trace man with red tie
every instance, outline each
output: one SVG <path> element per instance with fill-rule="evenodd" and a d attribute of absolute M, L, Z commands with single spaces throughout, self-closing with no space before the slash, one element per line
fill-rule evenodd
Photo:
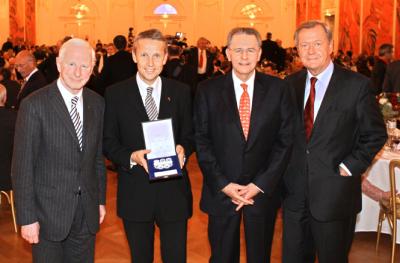
<path fill-rule="evenodd" d="M 347 263 L 353 236 L 356 216 L 361 209 L 361 176 L 386 141 L 386 131 L 382 117 L 374 98 L 373 90 L 370 81 L 361 75 L 332 64 L 331 55 L 333 48 L 332 32 L 325 23 L 318 21 L 309 21 L 300 25 L 295 34 L 295 42 L 305 69 L 293 74 L 287 78 L 295 107 L 294 122 L 295 137 L 291 158 L 284 177 L 285 188 L 284 209 L 283 263 L 313 263 L 317 254 L 319 263 Z"/>
<path fill-rule="evenodd" d="M 239 263 L 240 254 L 240 224 L 243 215 L 246 243 L 247 263 L 269 262 L 276 212 L 280 204 L 279 182 L 287 164 L 293 137 L 292 124 L 293 113 L 288 88 L 285 82 L 277 78 L 256 72 L 255 67 L 261 56 L 261 39 L 259 33 L 252 28 L 235 28 L 229 33 L 226 53 L 228 58 L 232 63 L 233 71 L 225 75 L 205 81 L 199 84 L 194 110 L 195 136 L 198 161 L 203 174 L 203 186 L 200 207 L 209 216 L 208 227 L 209 239 L 211 247 L 210 263 Z"/>

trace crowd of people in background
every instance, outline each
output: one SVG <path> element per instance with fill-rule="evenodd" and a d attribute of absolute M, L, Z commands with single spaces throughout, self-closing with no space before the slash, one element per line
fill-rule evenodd
<path fill-rule="evenodd" d="M 194 94 L 198 81 L 225 74 L 231 70 L 231 65 L 226 56 L 225 51 L 226 47 L 219 48 L 212 45 L 211 41 L 203 37 L 198 39 L 196 46 L 188 46 L 186 38 L 180 39 L 174 36 L 168 36 L 168 48 L 169 58 L 161 75 L 166 77 L 175 79 L 185 83 L 192 87 Z M 67 36 L 52 46 L 42 45 L 28 46 L 19 44 L 15 46 L 10 37 L 3 43 L 0 53 L 0 81 L 8 90 L 9 101 L 7 105 L 17 107 L 17 97 L 20 86 L 24 84 L 24 77 L 17 68 L 16 57 L 20 51 L 29 52 L 31 60 L 46 80 L 46 83 L 50 83 L 59 77 L 56 65 L 56 59 L 60 45 L 72 37 Z M 127 78 L 137 70 L 136 66 L 131 57 L 131 52 L 125 36 L 118 34 L 111 43 L 103 43 L 99 40 L 95 45 L 96 57 L 96 65 L 90 80 L 87 86 L 103 96 L 107 86 Z M 376 55 L 369 55 L 364 52 L 354 58 L 352 50 L 345 51 L 339 50 L 333 55 L 334 63 L 371 78 L 377 95 L 384 91 L 393 91 L 394 84 L 390 85 L 390 80 L 384 85 L 385 74 L 387 65 L 393 61 L 393 44 L 382 44 Z M 280 39 L 272 40 L 272 33 L 268 32 L 265 40 L 262 41 L 262 55 L 257 70 L 266 74 L 277 76 L 283 78 L 303 68 L 296 46 L 284 48 Z M 205 51 L 204 66 L 201 73 L 197 72 L 198 66 L 198 50 Z"/>

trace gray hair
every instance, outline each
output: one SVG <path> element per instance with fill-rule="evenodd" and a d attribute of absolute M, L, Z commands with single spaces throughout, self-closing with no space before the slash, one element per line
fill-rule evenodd
<path fill-rule="evenodd" d="M 261 47 L 261 43 L 262 43 L 261 37 L 259 33 L 256 29 L 248 27 L 235 27 L 237 28 L 233 28 L 228 34 L 227 39 L 227 46 L 229 47 L 231 43 L 232 39 L 234 35 L 242 34 L 251 35 L 255 36 L 257 40 L 258 46 Z"/>
<path fill-rule="evenodd" d="M 148 39 L 160 41 L 164 43 L 165 45 L 165 50 L 166 54 L 168 52 L 167 47 L 167 40 L 163 34 L 162 33 L 162 32 L 157 29 L 150 29 L 148 30 L 140 32 L 136 37 L 135 37 L 133 45 L 133 51 L 136 51 L 137 46 L 137 42 L 142 39 Z"/>
<path fill-rule="evenodd" d="M 305 29 L 309 29 L 314 28 L 318 26 L 321 26 L 326 34 L 328 41 L 331 42 L 333 38 L 333 35 L 331 30 L 328 25 L 324 22 L 319 20 L 310 20 L 304 22 L 299 25 L 294 34 L 295 45 L 298 46 L 298 36 L 301 30 Z"/>
<path fill-rule="evenodd" d="M 75 46 L 85 47 L 89 49 L 91 53 L 93 65 L 96 61 L 95 52 L 91 45 L 86 41 L 82 39 L 78 38 L 72 38 L 64 43 L 61 47 L 59 53 L 59 59 L 62 61 L 64 59 L 66 51 L 69 47 Z"/>

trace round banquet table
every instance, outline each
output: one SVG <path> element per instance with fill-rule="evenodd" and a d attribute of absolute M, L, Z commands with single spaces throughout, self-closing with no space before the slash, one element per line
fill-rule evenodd
<path fill-rule="evenodd" d="M 375 158 L 372 164 L 363 176 L 367 178 L 373 184 L 381 189 L 385 191 L 390 191 L 389 162 L 393 159 L 400 159 L 400 153 L 396 153 L 385 151 L 381 151 Z M 372 199 L 366 195 L 362 193 L 362 211 L 358 214 L 356 223 L 355 232 L 376 232 L 377 230 L 378 220 L 380 207 L 378 202 Z M 392 234 L 387 220 L 387 219 L 383 222 L 382 229 L 382 233 Z M 400 190 L 400 171 L 396 169 L 395 173 L 396 175 L 396 189 Z M 400 244 L 400 220 L 398 220 L 397 238 L 396 242 Z"/>

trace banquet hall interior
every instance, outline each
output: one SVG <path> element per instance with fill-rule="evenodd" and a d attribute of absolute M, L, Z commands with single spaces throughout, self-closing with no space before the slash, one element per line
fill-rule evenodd
<path fill-rule="evenodd" d="M 268 32 L 272 34 L 272 39 L 284 53 L 283 58 L 264 59 L 256 70 L 282 78 L 302 68 L 297 56 L 293 36 L 297 26 L 307 20 L 322 20 L 330 26 L 333 32 L 334 49 L 332 57 L 336 64 L 373 78 L 374 64 L 385 55 L 381 51 L 382 45 L 389 44 L 391 57 L 386 63 L 400 59 L 400 0 L 149 0 L 145 1 L 133 0 L 0 0 L 0 48 L 3 43 L 11 43 L 11 49 L 2 49 L 0 59 L 0 83 L 2 83 L 2 67 L 9 68 L 15 81 L 21 84 L 21 78 L 16 75 L 14 66 L 16 53 L 26 49 L 37 55 L 38 64 L 45 61 L 56 46 L 67 36 L 85 39 L 96 49 L 97 73 L 101 77 L 101 70 L 109 49 L 115 48 L 112 43 L 115 36 L 122 35 L 126 37 L 129 49 L 136 34 L 150 28 L 159 29 L 171 42 L 179 45 L 183 50 L 195 46 L 199 37 L 208 40 L 208 48 L 217 54 L 214 70 L 224 73 L 230 69 L 223 52 L 228 32 L 235 27 L 252 27 L 258 30 L 264 40 Z M 392 243 L 389 224 L 384 221 L 379 248 L 376 244 L 380 198 L 373 194 L 369 195 L 366 184 L 362 199 L 363 209 L 357 219 L 354 240 L 349 258 L 350 263 L 379 263 L 390 262 Z M 116 213 L 116 198 L 118 176 L 111 162 L 107 161 L 107 215 L 96 238 L 95 263 L 130 262 L 130 253 L 122 222 Z M 208 262 L 210 254 L 207 232 L 207 215 L 199 209 L 203 178 L 194 153 L 188 160 L 188 171 L 193 194 L 193 215 L 188 224 L 187 263 L 199 263 Z M 11 205 L 5 194 L 0 194 L 0 262 L 14 263 L 32 262 L 30 245 L 21 238 L 19 231 L 15 232 Z M 400 159 L 400 152 L 378 155 L 363 177 L 384 192 L 390 191 L 389 164 L 391 159 Z M 271 262 L 276 263 L 282 261 L 282 214 L 280 210 L 277 217 L 273 241 Z M 393 113 L 400 109 L 400 99 L 390 97 L 380 100 L 381 93 L 376 92 L 384 117 L 394 117 Z M 159 240 L 155 238 L 155 263 L 161 263 Z M 242 228 L 241 243 L 241 262 L 246 262 L 244 240 Z M 398 230 L 396 262 L 400 262 L 400 234 Z M 12 176 L 0 170 L 1 176 Z M 400 92 L 399 86 L 393 92 Z M 5 193 L 9 190 L 0 188 Z M 387 102 L 391 102 L 389 110 Z"/>

